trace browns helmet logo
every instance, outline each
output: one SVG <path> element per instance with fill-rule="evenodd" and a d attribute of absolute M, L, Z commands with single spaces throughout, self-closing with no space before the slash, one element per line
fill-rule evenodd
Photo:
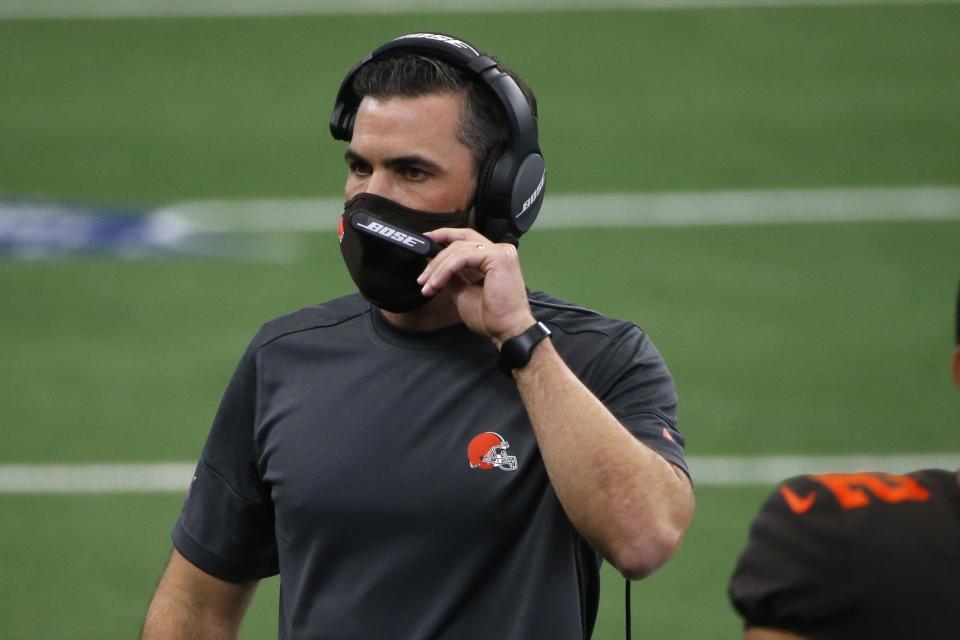
<path fill-rule="evenodd" d="M 517 460 L 516 456 L 507 455 L 506 451 L 509 447 L 509 443 L 499 434 L 492 432 L 484 432 L 474 437 L 470 442 L 467 448 L 467 453 L 470 467 L 485 470 L 489 470 L 495 467 L 505 471 L 513 471 L 517 469 Z"/>

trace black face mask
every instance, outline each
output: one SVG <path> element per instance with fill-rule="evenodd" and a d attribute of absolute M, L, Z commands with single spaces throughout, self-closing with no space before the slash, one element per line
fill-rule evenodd
<path fill-rule="evenodd" d="M 385 310 L 398 313 L 415 310 L 430 300 L 420 294 L 421 286 L 415 281 L 427 264 L 426 256 L 400 248 L 388 242 L 357 232 L 350 223 L 354 213 L 365 213 L 387 223 L 420 233 L 445 227 L 462 228 L 468 225 L 469 211 L 446 213 L 431 213 L 408 208 L 391 200 L 371 194 L 363 193 L 346 202 L 339 229 L 341 251 L 350 274 L 362 295 L 373 304 Z"/>

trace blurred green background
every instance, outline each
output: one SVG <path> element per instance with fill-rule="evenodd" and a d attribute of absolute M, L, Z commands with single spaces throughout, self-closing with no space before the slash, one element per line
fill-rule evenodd
<path fill-rule="evenodd" d="M 199 199 L 337 197 L 344 177 L 341 147 L 327 133 L 329 110 L 343 73 L 371 48 L 401 32 L 431 30 L 457 34 L 497 54 L 534 86 L 540 101 L 542 144 L 551 171 L 544 218 L 554 194 L 941 185 L 960 185 L 960 5 L 746 9 L 101 20 L 0 20 L 0 195 L 91 203 L 153 206 Z M 957 452 L 960 402 L 949 378 L 954 296 L 960 271 L 960 220 L 705 226 L 595 230 L 534 229 L 520 248 L 528 285 L 638 323 L 650 333 L 674 373 L 681 401 L 681 423 L 691 455 Z M 237 259 L 1 261 L 0 463 L 190 461 L 196 458 L 226 382 L 249 338 L 266 319 L 353 290 L 336 246 L 333 216 L 327 233 L 299 233 L 285 239 L 303 249 L 287 262 L 250 262 Z M 6 638 L 134 638 L 170 547 L 169 533 L 183 497 L 173 494 L 0 496 L 0 614 Z M 634 588 L 634 637 L 732 638 L 741 632 L 723 591 L 756 509 L 771 487 L 700 487 L 695 525 L 673 562 Z M 596 639 L 623 637 L 622 582 L 607 570 Z M 244 639 L 276 635 L 277 584 L 264 584 L 243 629 Z"/>

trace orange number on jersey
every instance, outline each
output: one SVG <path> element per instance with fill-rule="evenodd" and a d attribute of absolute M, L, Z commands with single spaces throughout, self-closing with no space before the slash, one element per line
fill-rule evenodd
<path fill-rule="evenodd" d="M 886 503 L 896 503 L 906 501 L 926 501 L 930 495 L 929 490 L 909 476 L 861 472 L 849 474 L 819 474 L 811 477 L 830 490 L 844 509 L 853 509 L 868 505 L 871 501 L 870 494 Z"/>

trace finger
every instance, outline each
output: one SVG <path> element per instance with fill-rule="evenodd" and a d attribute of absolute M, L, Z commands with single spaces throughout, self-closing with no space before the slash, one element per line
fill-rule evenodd
<path fill-rule="evenodd" d="M 475 282 L 482 279 L 485 271 L 484 265 L 491 257 L 491 250 L 481 243 L 473 245 L 458 243 L 447 248 L 430 263 L 418 281 L 423 283 L 422 292 L 423 296 L 431 296 L 444 287 L 455 274 L 461 274 L 469 281 Z"/>
<path fill-rule="evenodd" d="M 444 287 L 449 282 L 451 277 L 467 267 L 472 262 L 463 250 L 450 252 L 440 260 L 436 260 L 430 266 L 429 272 L 424 272 L 422 291 L 423 296 L 431 296 Z"/>
<path fill-rule="evenodd" d="M 417 279 L 417 283 L 422 285 L 426 280 L 429 275 L 437 266 L 439 257 L 443 256 L 450 245 L 459 241 L 468 241 L 472 239 L 478 245 L 486 245 L 489 241 L 480 234 L 473 230 L 468 228 L 442 228 L 424 232 L 423 234 L 438 244 L 442 245 L 439 253 L 428 260 L 427 266 Z"/>
<path fill-rule="evenodd" d="M 482 242 L 488 244 L 492 244 L 490 240 L 485 237 L 474 229 L 470 228 L 442 228 L 426 232 L 424 234 L 440 244 L 449 244 L 458 241 Z"/>
<path fill-rule="evenodd" d="M 437 255 L 430 259 L 422 272 L 417 279 L 418 284 L 424 284 L 431 275 L 441 268 L 451 256 L 467 247 L 471 246 L 469 242 L 463 241 L 458 241 L 444 247 Z M 487 246 L 484 242 L 477 242 L 472 245 L 475 249 L 485 250 Z"/>

